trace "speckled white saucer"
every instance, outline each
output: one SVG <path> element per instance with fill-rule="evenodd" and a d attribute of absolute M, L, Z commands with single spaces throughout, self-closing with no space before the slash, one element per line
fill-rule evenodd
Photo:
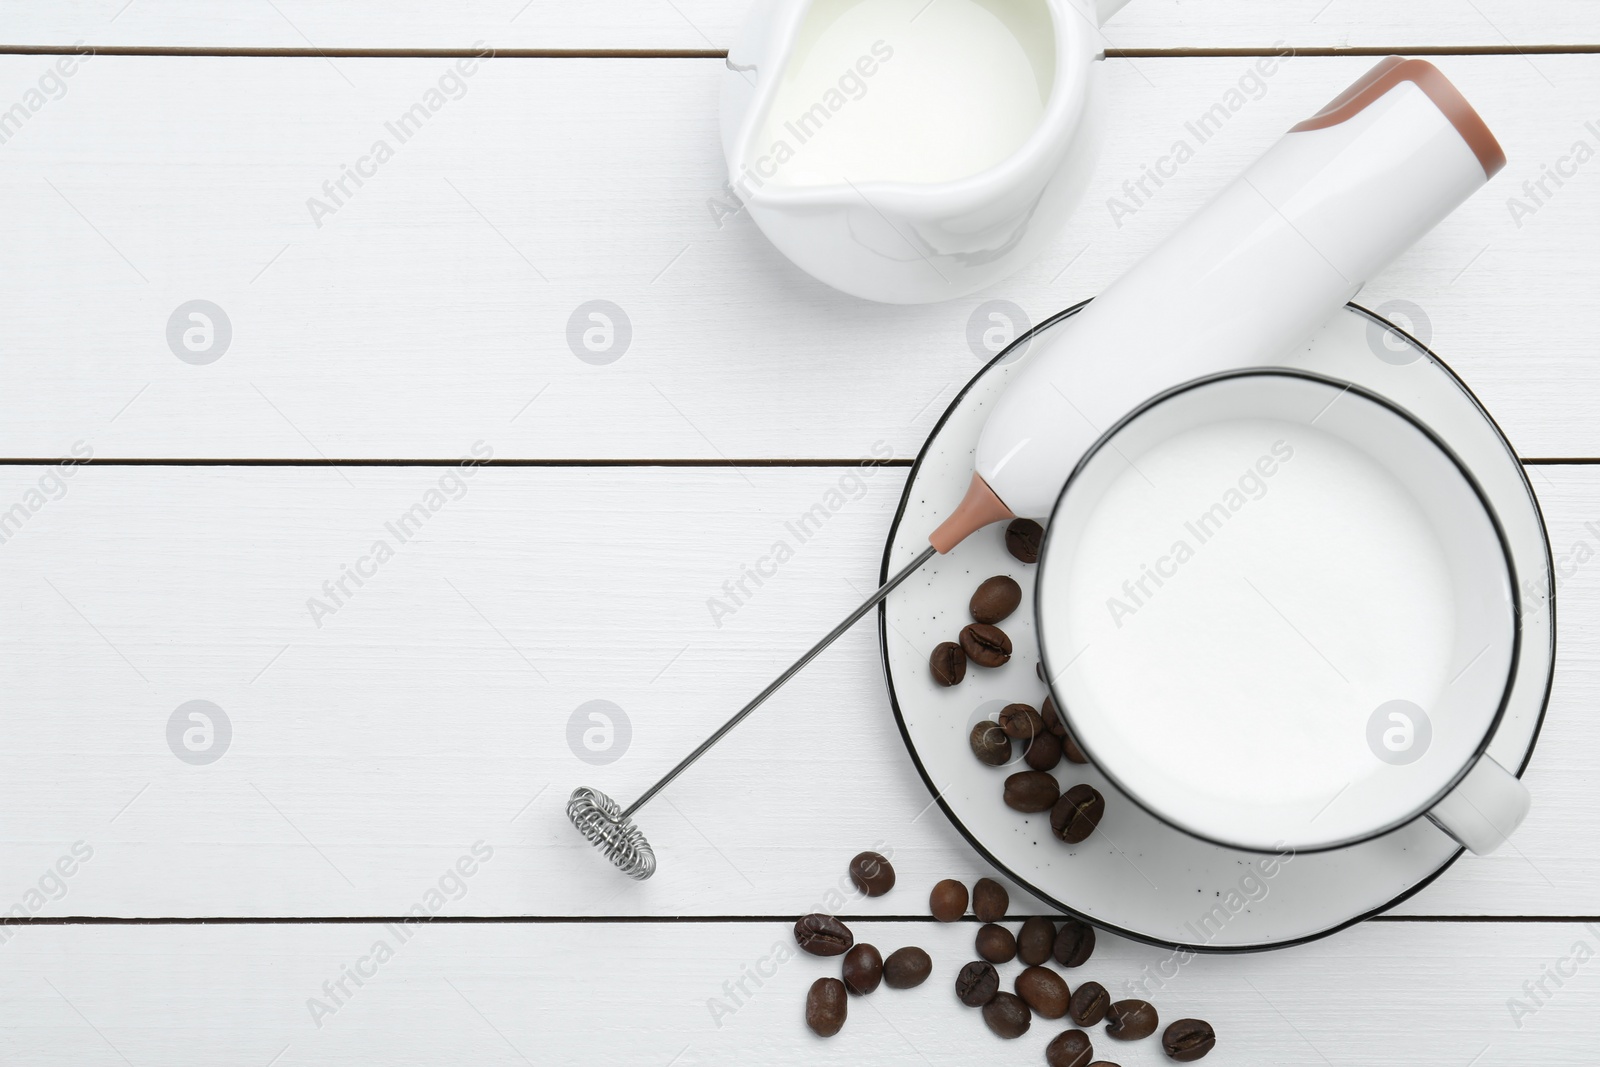
<path fill-rule="evenodd" d="M 1001 803 L 1005 775 L 1027 767 L 990 768 L 974 759 L 967 740 L 971 726 L 1017 700 L 1038 706 L 1047 693 L 1035 670 L 1039 655 L 1032 613 L 1034 568 L 1016 561 L 1005 549 L 1001 524 L 975 534 L 946 556 L 936 557 L 892 595 L 880 609 L 880 640 L 891 702 L 912 758 L 944 813 L 981 854 L 1015 881 L 1054 905 L 1108 928 L 1145 941 L 1211 951 L 1248 950 L 1289 945 L 1328 934 L 1403 901 L 1445 870 L 1461 852 L 1453 841 L 1424 818 L 1360 844 L 1312 854 L 1275 856 L 1220 847 L 1189 836 L 1147 814 L 1092 767 L 1062 762 L 1054 772 L 1064 787 L 1086 781 L 1105 795 L 1107 811 L 1096 835 L 1073 847 L 1051 836 L 1047 815 L 1023 816 Z M 1372 313 L 1352 305 L 1282 365 L 1355 383 L 1387 398 L 1425 422 L 1472 472 L 1503 526 L 1523 600 L 1522 635 L 1512 693 L 1487 752 L 1520 775 L 1531 755 L 1548 697 L 1556 648 L 1551 566 L 1542 518 L 1520 463 L 1490 417 L 1455 375 L 1421 345 Z M 953 401 L 924 446 L 911 472 L 888 540 L 883 569 L 885 579 L 927 545 L 927 534 L 961 497 L 971 475 L 974 443 L 993 400 L 1042 335 L 1072 310 L 1025 335 L 981 371 Z M 967 601 L 980 580 L 1004 572 L 1023 585 L 1023 606 L 1003 624 L 1016 649 L 1010 663 L 996 670 L 969 668 L 964 683 L 946 690 L 931 682 L 928 653 L 968 624 Z"/>

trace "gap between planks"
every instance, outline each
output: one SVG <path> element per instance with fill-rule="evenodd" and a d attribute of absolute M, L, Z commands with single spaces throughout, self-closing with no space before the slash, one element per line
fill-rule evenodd
<path fill-rule="evenodd" d="M 360 58 L 441 59 L 481 57 L 482 51 L 471 48 L 341 48 L 67 45 L 0 44 L 0 55 L 70 55 L 85 51 L 98 56 L 208 57 L 239 58 Z M 1478 56 L 1600 54 L 1600 44 L 1569 43 L 1565 44 L 1507 45 L 1402 46 L 1317 46 L 1291 49 L 1295 57 Z M 494 58 L 529 59 L 726 59 L 726 49 L 573 49 L 491 48 Z M 1213 47 L 1209 48 L 1106 48 L 1106 59 L 1269 57 L 1284 54 L 1272 47 Z"/>
<path fill-rule="evenodd" d="M 796 458 L 669 458 L 491 458 L 474 464 L 481 467 L 566 468 L 598 467 L 733 468 L 845 468 L 866 465 L 888 468 L 912 468 L 917 461 L 910 458 L 878 459 L 874 457 Z M 135 467 L 158 466 L 181 467 L 372 467 L 458 467 L 460 458 L 437 457 L 425 458 L 259 458 L 94 457 L 75 461 L 73 466 Z M 1600 464 L 1600 457 L 1523 457 L 1518 461 L 1524 466 L 1582 466 Z M 49 466 L 63 462 L 63 457 L 0 457 L 0 466 Z"/>
<path fill-rule="evenodd" d="M 622 915 L 490 915 L 445 916 L 437 915 L 309 916 L 183 916 L 159 917 L 73 916 L 36 916 L 0 918 L 0 926 L 125 925 L 358 925 L 395 923 L 418 924 L 504 924 L 535 925 L 626 924 L 724 924 L 791 923 L 796 916 L 786 915 L 720 915 L 692 916 Z M 1411 923 L 1519 924 L 1600 923 L 1600 915 L 1370 915 L 1364 922 Z M 930 915 L 844 915 L 835 916 L 845 923 L 905 923 L 934 921 Z M 1005 916 L 1006 922 L 1027 920 L 1036 916 L 1019 914 Z M 958 922 L 980 923 L 976 916 L 963 916 Z M 1063 917 L 1054 913 L 1037 916 L 1055 920 Z"/>

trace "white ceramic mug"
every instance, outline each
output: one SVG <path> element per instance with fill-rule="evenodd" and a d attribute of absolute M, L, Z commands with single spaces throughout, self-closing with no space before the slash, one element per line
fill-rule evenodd
<path fill-rule="evenodd" d="M 923 303 L 963 296 L 1005 277 L 1034 257 L 1065 222 L 1086 184 L 1098 150 L 1102 42 L 1097 26 L 1127 0 L 987 0 L 932 12 L 919 0 L 778 0 L 757 4 L 727 59 L 721 106 L 722 142 L 732 189 L 773 244 L 811 276 L 855 296 L 892 303 Z M 865 120 L 865 108 L 904 117 L 904 145 L 893 134 Z M 941 77 L 940 57 L 980 65 L 980 70 Z M 985 68 L 995 79 L 995 99 L 972 99 Z"/>
<path fill-rule="evenodd" d="M 1316 851 L 1368 840 L 1424 815 L 1476 854 L 1491 852 L 1520 824 L 1531 803 L 1522 783 L 1485 754 L 1511 688 L 1518 637 L 1518 587 L 1498 522 L 1468 471 L 1428 430 L 1391 402 L 1351 385 L 1280 368 L 1228 373 L 1185 383 L 1147 402 L 1102 436 L 1069 478 L 1048 525 L 1035 594 L 1041 654 L 1053 694 L 1082 750 L 1126 794 L 1157 817 L 1206 841 L 1242 849 Z"/>
<path fill-rule="evenodd" d="M 1293 129 L 1165 242 L 1032 352 L 986 415 L 967 495 L 929 539 L 942 552 L 981 525 L 1016 515 L 1051 518 L 1043 562 L 1037 590 L 1042 655 L 1058 704 L 1101 769 L 1153 814 L 1201 838 L 1239 848 L 1321 850 L 1364 841 L 1425 814 L 1475 853 L 1496 849 L 1525 817 L 1530 799 L 1519 781 L 1482 754 L 1502 713 L 1518 642 L 1516 581 L 1493 515 L 1466 472 L 1414 418 L 1346 383 L 1311 382 L 1274 368 L 1362 285 L 1504 166 L 1504 153 L 1480 116 L 1435 66 L 1390 56 Z M 1273 503 L 1248 506 L 1250 492 L 1294 451 L 1293 438 L 1315 443 Z M 1230 459 L 1239 484 L 1182 464 L 1257 435 Z M 1145 492 L 1145 522 L 1095 523 Z M 1304 544 L 1320 544 L 1322 556 L 1295 555 Z M 1184 504 L 1162 511 L 1161 492 Z"/>

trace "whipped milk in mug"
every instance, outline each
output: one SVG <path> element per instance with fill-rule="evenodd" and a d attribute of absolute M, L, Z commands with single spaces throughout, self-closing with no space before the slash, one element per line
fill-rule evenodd
<path fill-rule="evenodd" d="M 1455 592 L 1442 547 L 1411 493 L 1375 460 L 1339 437 L 1305 424 L 1249 419 L 1209 424 L 1175 435 L 1137 458 L 1108 489 L 1080 538 L 1066 601 L 1070 629 L 1088 644 L 1076 667 L 1099 700 L 1116 709 L 1120 729 L 1139 736 L 1153 772 L 1209 790 L 1227 789 L 1245 804 L 1325 800 L 1382 767 L 1369 747 L 1367 722 L 1377 708 L 1397 699 L 1430 709 L 1461 664 L 1452 663 Z"/>
<path fill-rule="evenodd" d="M 1426 813 L 1452 823 L 1456 784 L 1477 774 L 1484 783 L 1476 803 L 1494 805 L 1489 790 L 1527 796 L 1514 777 L 1480 755 L 1505 703 L 1516 649 L 1516 599 L 1503 536 L 1478 487 L 1456 459 L 1403 410 L 1354 386 L 1282 368 L 1195 379 L 1153 400 L 1104 437 L 1074 473 L 1054 510 L 1041 553 L 1037 610 L 1041 649 L 1056 697 L 1085 753 L 1117 784 L 1151 810 L 1202 838 L 1239 847 L 1315 849 L 1363 840 Z"/>

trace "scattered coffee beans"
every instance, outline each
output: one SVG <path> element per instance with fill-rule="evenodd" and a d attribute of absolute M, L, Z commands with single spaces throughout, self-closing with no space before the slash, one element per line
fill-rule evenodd
<path fill-rule="evenodd" d="M 958 998 L 968 1007 L 981 1007 L 990 1003 L 997 995 L 999 988 L 999 977 L 994 967 L 986 961 L 974 961 L 965 965 L 956 978 L 955 988 Z"/>
<path fill-rule="evenodd" d="M 1052 774 L 1031 770 L 1012 774 L 1005 780 L 1003 797 L 1006 805 L 1022 813 L 1035 813 L 1050 810 L 1060 797 L 1059 785 Z"/>
<path fill-rule="evenodd" d="M 1148 1036 L 1154 1032 L 1160 1022 L 1156 1010 L 1148 1001 L 1128 999 L 1111 1003 L 1106 1015 L 1106 1031 L 1109 1036 L 1122 1040 L 1137 1040 Z"/>
<path fill-rule="evenodd" d="M 1067 1016 L 1079 1027 L 1091 1027 L 1104 1020 L 1107 1036 L 1127 1042 L 1152 1035 L 1160 1026 L 1157 1009 L 1148 1002 L 1132 998 L 1111 1003 L 1106 988 L 1090 980 L 1071 990 L 1064 976 L 1042 964 L 1052 955 L 1062 966 L 1079 967 L 1093 955 L 1095 928 L 1080 920 L 1066 917 L 1059 930 L 1050 919 L 1040 916 L 1027 918 L 1016 936 L 997 923 L 1009 906 L 1008 890 L 994 879 L 982 878 L 973 886 L 973 908 L 984 922 L 974 941 L 980 959 L 967 963 L 956 976 L 955 991 L 962 1004 L 981 1008 L 986 1025 L 998 1036 L 1011 1040 L 1027 1033 L 1034 1015 L 1051 1021 Z M 919 986 L 930 976 L 933 962 L 920 947 L 902 947 L 884 959 L 873 944 L 856 944 L 850 930 L 835 917 L 814 912 L 795 922 L 795 937 L 803 950 L 818 956 L 843 955 L 842 979 L 818 978 L 809 989 L 805 1009 L 806 1025 L 822 1038 L 836 1035 L 846 1023 L 849 996 L 871 995 L 882 983 L 899 990 Z M 1215 1046 L 1215 1031 L 1204 1019 L 1183 1018 L 1167 1026 L 1161 1037 L 1161 1049 L 1175 1062 L 1193 1062 L 1206 1056 Z M 1046 1067 L 1118 1067 L 1108 1061 L 1095 1061 L 1089 1036 L 1081 1029 L 1068 1029 L 1052 1039 L 1046 1049 Z M 880 895 L 894 884 L 894 874 L 885 856 L 865 851 L 850 861 L 851 878 L 867 895 Z M 952 923 L 964 915 L 969 897 L 965 886 L 952 878 L 938 882 L 930 895 L 930 907 L 937 920 Z M 996 965 L 1015 958 L 1027 966 L 1014 978 L 1015 994 L 1002 991 Z"/>
<path fill-rule="evenodd" d="M 1022 594 L 1019 584 L 1009 576 L 998 575 L 983 581 L 973 595 L 969 605 L 972 618 L 979 623 L 994 624 L 1003 620 L 1013 613 L 1020 604 Z"/>
<path fill-rule="evenodd" d="M 979 761 L 989 766 L 1002 766 L 1011 760 L 1012 752 L 1011 738 L 1007 736 L 999 724 L 985 719 L 974 726 L 970 735 L 970 744 L 973 752 Z"/>
<path fill-rule="evenodd" d="M 998 991 L 989 1002 L 983 1006 L 983 1017 L 986 1024 L 997 1036 L 1007 1039 L 1018 1038 L 1027 1032 L 1031 1023 L 1031 1014 L 1026 1004 L 1015 995 Z"/>
<path fill-rule="evenodd" d="M 960 647 L 968 659 L 980 667 L 993 668 L 1001 666 L 1008 661 L 1012 653 L 1012 645 L 1008 636 L 996 626 L 974 622 L 963 628 L 959 635 Z"/>
<path fill-rule="evenodd" d="M 884 981 L 889 987 L 897 989 L 909 989 L 920 985 L 930 976 L 932 968 L 931 956 L 919 947 L 903 947 L 893 952 L 884 962 Z"/>
<path fill-rule="evenodd" d="M 876 990 L 884 975 L 884 962 L 878 950 L 870 944 L 863 943 L 854 945 L 844 956 L 842 971 L 842 979 L 848 991 L 857 995 L 867 995 Z"/>
<path fill-rule="evenodd" d="M 1046 1019 L 1052 1020 L 1064 1017 L 1068 1011 L 1070 995 L 1068 984 L 1058 973 L 1044 966 L 1030 966 L 1019 973 L 1014 982 L 1015 992 L 1035 1013 Z"/>
<path fill-rule="evenodd" d="M 999 924 L 1009 908 L 1008 890 L 992 878 L 976 882 L 971 897 L 973 911 L 984 924 L 974 937 L 977 959 L 963 966 L 954 982 L 957 996 L 965 1005 L 981 1008 L 986 1025 L 998 1036 L 1011 1040 L 1028 1032 L 1033 1014 L 1052 1020 L 1068 1016 L 1079 1028 L 1105 1023 L 1107 1036 L 1128 1042 L 1152 1035 L 1160 1026 L 1156 1007 L 1143 1000 L 1112 1001 L 1101 983 L 1085 981 L 1074 992 L 1061 975 L 1043 964 L 1052 957 L 1063 967 L 1080 967 L 1094 954 L 1095 928 L 1077 919 L 1066 918 L 1059 929 L 1046 917 L 1025 919 L 1016 936 Z M 989 767 L 1006 766 L 1013 757 L 1012 741 L 1021 740 L 1028 769 L 1005 778 L 1004 804 L 1026 815 L 1048 811 L 1052 834 L 1067 844 L 1079 844 L 1091 837 L 1106 812 L 1104 796 L 1084 782 L 1062 792 L 1052 772 L 1063 758 L 1080 765 L 1089 762 L 1048 694 L 1038 710 L 1025 703 L 1009 704 L 992 720 L 973 725 L 968 740 L 975 757 Z M 931 957 L 919 947 L 903 947 L 884 960 L 872 944 L 856 945 L 849 929 L 831 916 L 815 914 L 797 921 L 794 934 L 802 949 L 818 956 L 844 955 L 842 980 L 823 978 L 812 984 L 806 1003 L 807 1026 L 823 1037 L 835 1035 L 844 1025 L 849 994 L 867 995 L 882 984 L 901 989 L 922 985 L 933 971 Z M 969 661 L 985 669 L 1003 666 L 1013 655 L 1012 641 L 996 624 L 1010 617 L 1022 603 L 1021 586 L 1008 575 L 996 575 L 980 583 L 968 605 L 974 622 L 961 630 L 957 642 L 940 642 L 929 656 L 930 673 L 937 685 L 952 687 L 963 681 Z M 1179 1019 L 1164 1030 L 1160 1045 L 1171 1060 L 1188 1063 L 1206 1056 L 1215 1045 L 1215 1030 L 1202 1019 Z M 1051 1040 L 1046 1050 L 1046 1067 L 1118 1067 L 1109 1061 L 1094 1060 L 1090 1037 L 1081 1029 L 1068 1029 Z M 886 857 L 866 851 L 850 861 L 851 882 L 867 896 L 880 896 L 894 887 L 895 874 Z M 961 882 L 945 878 L 930 893 L 930 912 L 940 922 L 955 922 L 966 914 L 969 893 Z M 1038 562 L 1044 529 L 1033 520 L 1017 519 L 1009 524 L 1004 535 L 1009 553 L 1026 564 Z M 1014 979 L 1015 994 L 1002 991 L 996 965 L 1014 959 L 1027 965 Z M 1043 663 L 1035 671 L 1045 682 Z"/>
<path fill-rule="evenodd" d="M 795 939 L 802 949 L 811 954 L 824 957 L 842 955 L 854 945 L 853 933 L 847 927 L 832 916 L 814 913 L 805 916 L 796 922 L 794 929 Z"/>
<path fill-rule="evenodd" d="M 1203 1057 L 1215 1046 L 1215 1034 L 1211 1025 L 1203 1020 L 1185 1018 L 1170 1024 L 1163 1033 L 1162 1046 L 1168 1057 L 1179 1062 L 1191 1062 Z"/>
<path fill-rule="evenodd" d="M 1093 1059 L 1092 1045 L 1087 1034 L 1077 1029 L 1068 1029 L 1052 1040 L 1046 1049 L 1046 1062 L 1049 1067 L 1087 1067 Z"/>
<path fill-rule="evenodd" d="M 1040 524 L 1030 519 L 1014 519 L 1007 527 L 1005 533 L 1006 546 L 1011 555 L 1024 563 L 1032 564 L 1037 562 L 1044 529 Z"/>
<path fill-rule="evenodd" d="M 877 897 L 886 894 L 895 885 L 895 872 L 888 859 L 878 853 L 869 851 L 860 853 L 851 860 L 848 868 L 850 879 L 857 889 L 869 897 Z"/>
<path fill-rule="evenodd" d="M 955 922 L 965 914 L 968 902 L 968 893 L 964 884 L 954 879 L 946 879 L 936 883 L 930 894 L 930 909 L 934 918 L 941 922 Z"/>
<path fill-rule="evenodd" d="M 975 950 L 981 958 L 991 963 L 1005 963 L 1015 958 L 1017 951 L 1017 944 L 1014 935 L 1004 927 L 994 923 L 988 923 L 980 928 L 975 939 Z"/>
<path fill-rule="evenodd" d="M 1087 839 L 1104 816 L 1105 804 L 1103 796 L 1086 784 L 1077 784 L 1067 791 L 1052 808 L 1050 819 L 1053 832 L 1059 839 L 1069 844 L 1077 844 Z"/>
<path fill-rule="evenodd" d="M 821 1037 L 830 1037 L 838 1033 L 844 1024 L 847 1016 L 847 994 L 844 984 L 837 978 L 819 978 L 812 985 L 807 995 L 805 1013 L 808 1027 Z"/>
<path fill-rule="evenodd" d="M 995 923 L 1004 917 L 1009 905 L 1009 895 L 1005 887 L 993 879 L 985 877 L 978 880 L 973 887 L 972 898 L 973 911 L 977 918 L 986 923 Z"/>
<path fill-rule="evenodd" d="M 1018 949 L 1018 956 L 1024 964 L 1037 965 L 1045 963 L 1050 957 L 1056 933 L 1053 923 L 1048 919 L 1038 916 L 1026 919 L 1017 935 Z"/>
<path fill-rule="evenodd" d="M 1075 918 L 1066 918 L 1057 935 L 1052 952 L 1056 961 L 1063 966 L 1071 968 L 1079 967 L 1089 959 L 1095 948 L 1095 929 L 1090 925 Z M 1096 988 L 1100 988 L 1096 983 L 1088 983 Z"/>
<path fill-rule="evenodd" d="M 1022 703 L 1014 703 L 1003 707 L 998 716 L 998 722 L 1009 738 L 1029 742 L 1045 732 L 1044 722 L 1039 713 L 1029 705 Z"/>
<path fill-rule="evenodd" d="M 1089 981 L 1078 986 L 1071 996 L 1069 1007 L 1069 1013 L 1073 1021 L 1080 1026 L 1093 1026 L 1104 1020 L 1110 1005 L 1109 994 L 1099 982 Z"/>
<path fill-rule="evenodd" d="M 1025 752 L 1025 761 L 1032 769 L 1040 771 L 1050 771 L 1059 764 L 1062 754 L 1062 742 L 1054 735 L 1047 732 L 1041 732 L 1028 743 Z"/>
<path fill-rule="evenodd" d="M 966 671 L 967 657 L 960 644 L 946 641 L 937 645 L 930 656 L 930 672 L 936 684 L 946 687 L 955 686 L 963 680 Z"/>

